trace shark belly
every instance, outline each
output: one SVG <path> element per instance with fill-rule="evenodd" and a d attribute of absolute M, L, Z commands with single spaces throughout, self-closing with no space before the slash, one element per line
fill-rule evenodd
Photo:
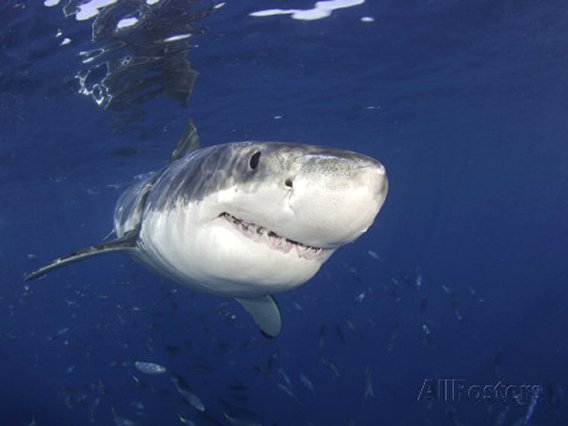
<path fill-rule="evenodd" d="M 256 297 L 275 294 L 290 290 L 303 284 L 315 275 L 324 261 L 331 255 L 331 251 L 327 251 L 314 259 L 301 258 L 295 250 L 277 251 L 258 238 L 256 240 L 244 234 L 235 233 L 231 224 L 221 217 L 204 223 L 198 223 L 186 209 L 179 206 L 170 209 L 149 211 L 144 216 L 141 226 L 138 243 L 139 251 L 134 255 L 152 269 L 193 290 L 228 297 Z"/>

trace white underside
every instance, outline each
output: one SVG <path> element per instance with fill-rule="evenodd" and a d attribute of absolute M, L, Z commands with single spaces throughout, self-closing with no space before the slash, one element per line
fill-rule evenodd
<path fill-rule="evenodd" d="M 283 292 L 299 286 L 309 280 L 319 269 L 322 263 L 332 254 L 334 250 L 324 250 L 316 256 L 307 256 L 297 249 L 288 247 L 271 247 L 269 238 L 252 238 L 224 217 L 217 217 L 207 220 L 197 220 L 198 214 L 188 214 L 193 208 L 187 205 L 176 207 L 170 210 L 149 212 L 144 218 L 141 229 L 139 258 L 155 270 L 168 276 L 182 285 L 198 291 L 231 297 L 255 297 Z"/>

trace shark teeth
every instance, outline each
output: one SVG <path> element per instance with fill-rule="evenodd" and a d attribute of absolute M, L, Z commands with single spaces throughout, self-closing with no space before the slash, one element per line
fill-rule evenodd
<path fill-rule="evenodd" d="M 254 241 L 265 243 L 272 249 L 280 251 L 284 253 L 288 253 L 294 249 L 299 257 L 309 260 L 316 258 L 324 249 L 308 246 L 303 244 L 283 237 L 264 227 L 250 223 L 224 212 L 218 216 L 225 219 L 242 232 Z"/>

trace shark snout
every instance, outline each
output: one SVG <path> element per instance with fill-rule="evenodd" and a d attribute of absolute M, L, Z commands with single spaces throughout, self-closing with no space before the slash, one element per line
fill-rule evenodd
<path fill-rule="evenodd" d="M 371 192 L 375 194 L 380 198 L 385 199 L 388 192 L 388 179 L 385 167 L 378 161 L 374 160 L 374 163 L 365 168 L 364 174 L 365 174 L 364 180 L 369 187 Z"/>
<path fill-rule="evenodd" d="M 349 155 L 324 158 L 320 156 L 317 166 L 312 164 L 296 176 L 292 193 L 290 197 L 290 205 L 296 220 L 297 229 L 302 231 L 296 235 L 300 241 L 315 247 L 335 249 L 356 239 L 370 227 L 384 202 L 388 191 L 388 180 L 385 168 L 381 163 L 369 157 L 349 153 Z"/>

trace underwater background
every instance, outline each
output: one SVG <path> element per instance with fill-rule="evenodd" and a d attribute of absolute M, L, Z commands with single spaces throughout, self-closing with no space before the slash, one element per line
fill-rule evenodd
<path fill-rule="evenodd" d="M 2 425 L 430 425 L 568 425 L 568 8 L 564 1 L 430 1 L 354 0 L 318 2 L 302 0 L 198 1 L 60 1 L 5 0 L 0 7 L 0 419 Z M 164 165 L 190 117 L 196 123 L 203 145 L 246 140 L 291 141 L 350 149 L 373 156 L 388 168 L 390 194 L 374 225 L 359 240 L 339 250 L 307 285 L 278 297 L 283 319 L 282 335 L 272 340 L 264 339 L 246 313 L 232 300 L 194 293 L 147 270 L 120 253 L 74 264 L 29 283 L 22 278 L 44 262 L 102 240 L 112 229 L 112 212 L 120 192 L 142 175 Z"/>

